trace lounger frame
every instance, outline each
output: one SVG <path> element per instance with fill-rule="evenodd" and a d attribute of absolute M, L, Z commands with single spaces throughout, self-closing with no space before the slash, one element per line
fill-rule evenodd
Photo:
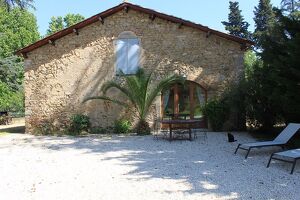
<path fill-rule="evenodd" d="M 261 148 L 265 147 L 278 146 L 282 148 L 283 149 L 285 149 L 285 144 L 275 144 L 265 145 L 252 147 L 246 148 L 241 147 L 242 144 L 238 144 L 238 145 L 234 153 L 235 154 L 237 153 L 238 149 L 246 150 L 247 152 L 245 156 L 245 159 L 247 159 L 250 152 L 252 148 Z"/>
<path fill-rule="evenodd" d="M 295 166 L 296 166 L 297 161 L 298 159 L 299 161 L 300 157 L 296 158 L 287 157 L 290 159 L 292 159 L 292 161 L 290 160 L 285 159 L 281 158 L 278 158 L 274 157 L 276 158 L 272 157 L 277 153 L 272 153 L 272 155 L 270 157 L 269 161 L 267 165 L 267 167 L 268 169 L 272 160 L 276 160 L 290 163 L 292 164 L 292 168 L 290 174 L 293 174 Z"/>

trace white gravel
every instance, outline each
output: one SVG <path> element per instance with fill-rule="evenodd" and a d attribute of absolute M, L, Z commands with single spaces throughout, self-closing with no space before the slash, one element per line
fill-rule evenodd
<path fill-rule="evenodd" d="M 119 136 L 78 138 L 68 137 L 37 137 L 19 134 L 0 136 L 0 200 L 7 200 L 47 199 L 64 200 L 70 199 L 75 200 L 101 199 L 110 200 L 168 200 L 235 199 L 272 200 L 270 199 L 295 200 L 300 200 L 300 162 L 297 166 L 293 175 L 289 174 L 290 164 L 278 162 L 272 163 L 270 168 L 265 168 L 271 152 L 281 150 L 277 148 L 253 151 L 247 160 L 244 159 L 245 152 L 240 151 L 237 155 L 233 154 L 237 143 L 227 143 L 225 133 L 209 133 L 206 141 L 201 137 L 193 141 L 176 141 L 170 142 L 163 140 L 154 140 L 152 136 L 141 137 L 133 136 L 123 137 Z M 245 133 L 233 133 L 239 142 L 254 141 Z"/>

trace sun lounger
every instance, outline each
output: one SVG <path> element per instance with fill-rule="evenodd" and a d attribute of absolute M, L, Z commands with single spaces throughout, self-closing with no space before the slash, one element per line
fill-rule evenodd
<path fill-rule="evenodd" d="M 286 144 L 295 134 L 300 128 L 300 124 L 292 123 L 290 123 L 273 141 L 256 142 L 252 143 L 239 144 L 236 149 L 235 151 L 235 155 L 237 153 L 238 149 L 246 150 L 247 152 L 246 157 L 245 155 L 246 160 L 252 148 L 258 148 L 274 146 L 279 146 L 283 148 Z"/>
<path fill-rule="evenodd" d="M 297 160 L 300 159 L 300 149 L 293 149 L 295 150 L 291 150 L 275 153 L 272 154 L 267 165 L 267 169 L 269 167 L 272 160 L 277 160 L 285 162 L 292 163 L 292 168 L 290 174 L 293 174 L 294 170 L 294 169 L 296 165 Z"/>

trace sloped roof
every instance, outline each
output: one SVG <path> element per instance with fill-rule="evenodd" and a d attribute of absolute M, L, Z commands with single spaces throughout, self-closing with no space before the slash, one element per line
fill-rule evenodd
<path fill-rule="evenodd" d="M 209 34 L 207 35 L 214 34 L 218 36 L 241 44 L 245 48 L 254 44 L 252 41 L 231 35 L 215 30 L 209 28 L 200 24 L 193 23 L 193 22 L 176 17 L 162 13 L 136 5 L 126 2 L 95 15 L 87 19 L 72 26 L 55 33 L 36 42 L 32 44 L 17 51 L 16 54 L 20 54 L 26 57 L 26 53 L 27 53 L 42 46 L 50 43 L 69 34 L 76 32 L 77 30 L 89 25 L 98 21 L 103 21 L 105 18 L 118 12 L 124 10 L 127 12 L 131 9 L 137 11 L 149 14 L 149 18 L 153 19 L 157 17 L 166 20 L 179 24 L 179 26 L 186 26 L 198 29 Z"/>

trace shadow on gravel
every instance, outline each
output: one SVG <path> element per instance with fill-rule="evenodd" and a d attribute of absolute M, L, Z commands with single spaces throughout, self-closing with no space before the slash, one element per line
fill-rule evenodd
<path fill-rule="evenodd" d="M 171 142 L 163 140 L 155 140 L 149 136 L 141 137 L 137 136 L 129 137 L 122 137 L 116 136 L 103 138 L 91 137 L 82 138 L 66 137 L 36 137 L 26 139 L 26 143 L 36 147 L 40 147 L 57 151 L 61 151 L 73 149 L 82 150 L 82 154 L 100 154 L 102 159 L 101 162 L 105 162 L 111 160 L 115 160 L 119 161 L 119 165 L 132 166 L 132 170 L 125 174 L 126 178 L 130 180 L 138 181 L 154 179 L 172 179 L 189 186 L 188 189 L 182 190 L 183 193 L 188 194 L 214 195 L 228 199 L 241 199 L 240 197 L 251 199 L 256 197 L 253 193 L 253 187 L 247 187 L 250 185 L 255 185 L 259 184 L 260 187 L 255 189 L 265 191 L 274 186 L 267 173 L 265 177 L 258 177 L 254 176 L 258 168 L 270 173 L 270 169 L 266 169 L 263 160 L 260 167 L 253 167 L 253 161 L 250 157 L 246 163 L 240 155 L 233 156 L 233 152 L 236 144 L 225 143 L 226 136 L 222 136 L 216 141 L 205 141 L 199 138 L 193 141 L 175 141 Z M 254 159 L 264 160 L 265 154 L 257 154 Z M 267 193 L 266 197 L 272 197 L 272 193 Z M 274 198 L 280 196 L 276 191 Z M 174 193 L 171 189 L 165 193 Z M 295 172 L 295 176 L 299 176 L 299 172 Z M 281 187 L 279 183 L 277 187 Z"/>
<path fill-rule="evenodd" d="M 0 134 L 1 132 L 8 133 L 17 133 L 24 134 L 25 132 L 25 126 L 14 126 L 16 127 L 4 128 L 0 128 Z"/>

